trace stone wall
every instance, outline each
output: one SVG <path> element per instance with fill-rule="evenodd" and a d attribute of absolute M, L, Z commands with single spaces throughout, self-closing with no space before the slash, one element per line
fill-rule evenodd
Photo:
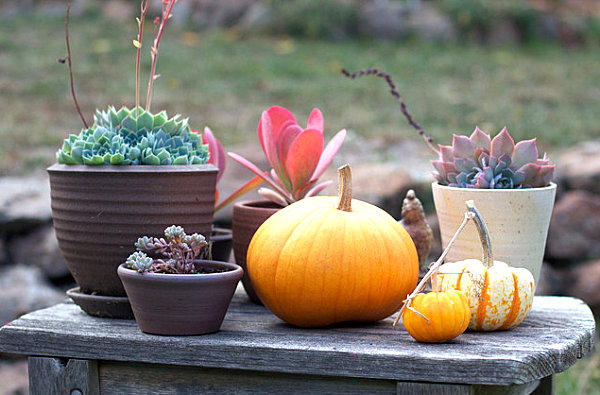
<path fill-rule="evenodd" d="M 241 33 L 278 34 L 295 35 L 308 38 L 345 39 L 359 36 L 375 39 L 395 40 L 412 39 L 431 41 L 471 41 L 493 45 L 513 44 L 533 40 L 553 40 L 570 46 L 600 41 L 600 3 L 595 0 L 564 0 L 559 2 L 550 0 L 515 0 L 499 2 L 494 0 L 329 0 L 325 2 L 318 0 L 188 0 L 177 3 L 177 16 L 172 23 L 189 25 L 195 28 L 208 29 L 220 28 L 233 29 Z M 123 21 L 133 19 L 139 8 L 139 0 L 107 0 L 100 2 L 89 0 L 73 0 L 72 15 L 76 17 L 86 13 L 99 13 L 108 18 Z M 36 11 L 56 16 L 64 14 L 65 2 L 57 0 L 7 0 L 0 3 L 0 17 Z M 151 15 L 160 13 L 161 0 L 152 0 Z"/>

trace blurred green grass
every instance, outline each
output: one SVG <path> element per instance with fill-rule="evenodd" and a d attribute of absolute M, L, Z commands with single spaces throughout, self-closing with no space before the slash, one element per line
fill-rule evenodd
<path fill-rule="evenodd" d="M 324 111 L 328 134 L 345 127 L 365 138 L 377 136 L 391 142 L 417 138 L 400 113 L 384 82 L 371 76 L 353 82 L 340 75 L 342 66 L 354 71 L 364 67 L 378 67 L 391 73 L 415 118 L 437 142 L 449 144 L 453 132 L 470 133 L 476 125 L 494 134 L 506 125 L 516 139 L 538 137 L 540 147 L 551 152 L 600 135 L 598 105 L 600 101 L 600 52 L 595 46 L 572 50 L 553 45 L 489 48 L 471 45 L 353 41 L 334 42 L 293 40 L 285 37 L 245 37 L 233 31 L 200 33 L 169 25 L 162 43 L 152 108 L 188 116 L 194 128 L 211 127 L 227 146 L 256 140 L 256 125 L 261 112 L 273 103 L 289 107 L 301 119 L 305 119 L 314 106 Z M 70 98 L 67 68 L 56 60 L 65 56 L 64 19 L 35 16 L 4 19 L 0 25 L 0 88 L 4 123 L 0 123 L 0 172 L 21 172 L 53 161 L 53 152 L 67 134 L 80 131 L 81 124 Z M 135 22 L 123 23 L 88 16 L 70 21 L 76 90 L 84 114 L 89 121 L 96 107 L 134 105 L 135 50 L 131 42 L 136 33 Z M 144 72 L 149 69 L 149 56 L 144 56 Z M 142 85 L 144 94 L 147 74 L 142 73 Z"/>

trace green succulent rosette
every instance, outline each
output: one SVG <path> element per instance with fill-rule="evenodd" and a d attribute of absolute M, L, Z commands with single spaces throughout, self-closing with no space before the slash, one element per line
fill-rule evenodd
<path fill-rule="evenodd" d="M 78 164 L 93 165 L 181 165 L 204 164 L 208 162 L 209 156 L 208 145 L 204 144 L 200 135 L 191 131 L 187 119 L 180 119 L 179 115 L 169 118 L 165 111 L 153 114 L 140 108 L 130 110 L 126 106 L 117 111 L 114 107 L 110 107 L 105 111 L 97 110 L 94 119 L 94 123 L 89 129 L 84 129 L 77 135 L 72 134 L 64 140 L 63 147 L 57 151 L 57 163 L 72 165 Z"/>

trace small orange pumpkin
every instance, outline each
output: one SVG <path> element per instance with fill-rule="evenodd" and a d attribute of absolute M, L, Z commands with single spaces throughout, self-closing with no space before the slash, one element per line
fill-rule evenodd
<path fill-rule="evenodd" d="M 405 309 L 402 317 L 404 325 L 408 333 L 416 340 L 422 342 L 435 343 L 447 341 L 451 340 L 457 337 L 467 329 L 471 316 L 468 302 L 464 293 L 457 291 L 442 292 L 419 293 L 410 302 L 410 306 Z"/>
<path fill-rule="evenodd" d="M 432 287 L 434 291 L 459 290 L 465 294 L 469 303 L 471 312 L 471 321 L 468 328 L 472 330 L 488 331 L 510 329 L 521 323 L 527 316 L 531 310 L 534 293 L 534 278 L 530 271 L 524 268 L 513 268 L 503 262 L 493 260 L 490 238 L 484 222 L 472 201 L 466 201 L 468 210 L 474 214 L 473 218 L 479 232 L 484 253 L 482 261 L 475 259 L 467 259 L 463 261 L 446 263 L 440 266 L 438 271 L 432 278 Z"/>
<path fill-rule="evenodd" d="M 303 327 L 317 327 L 345 321 L 376 321 L 389 316 L 400 308 L 406 295 L 414 288 L 418 279 L 418 258 L 414 243 L 403 227 L 386 212 L 370 204 L 351 198 L 351 179 L 350 168 L 346 165 L 339 169 L 340 197 L 314 197 L 303 199 L 279 211 L 262 224 L 255 234 L 248 248 L 247 259 L 248 272 L 257 293 L 266 307 L 286 322 Z"/>

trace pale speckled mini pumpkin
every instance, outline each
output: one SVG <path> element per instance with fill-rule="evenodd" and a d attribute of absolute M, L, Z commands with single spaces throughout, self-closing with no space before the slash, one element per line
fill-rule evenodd
<path fill-rule="evenodd" d="M 529 270 L 522 268 L 514 268 L 501 261 L 494 261 L 492 267 L 486 268 L 480 260 L 474 259 L 468 259 L 463 261 L 447 263 L 441 266 L 438 272 L 432 279 L 433 289 L 439 292 L 444 292 L 450 290 L 458 290 L 464 292 L 468 299 L 471 315 L 469 326 L 471 330 L 489 331 L 509 329 L 519 325 L 527 316 L 531 310 L 534 293 L 534 281 L 533 276 Z"/>

